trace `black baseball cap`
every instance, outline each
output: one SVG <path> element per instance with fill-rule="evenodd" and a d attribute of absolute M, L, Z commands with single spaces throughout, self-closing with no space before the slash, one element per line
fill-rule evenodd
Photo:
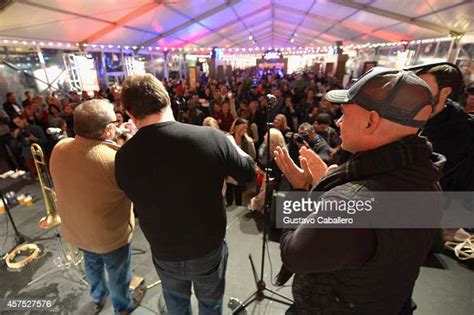
<path fill-rule="evenodd" d="M 347 90 L 332 90 L 326 93 L 326 99 L 332 103 L 347 104 L 356 104 L 370 111 L 376 111 L 382 117 L 386 119 L 406 126 L 417 127 L 422 127 L 426 122 L 426 120 L 415 120 L 414 118 L 422 108 L 428 105 L 434 106 L 432 93 L 428 85 L 413 72 L 411 71 L 391 69 L 382 67 L 374 67 L 362 76 Z"/>

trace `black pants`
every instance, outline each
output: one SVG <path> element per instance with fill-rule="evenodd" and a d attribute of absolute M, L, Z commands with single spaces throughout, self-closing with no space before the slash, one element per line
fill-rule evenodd
<path fill-rule="evenodd" d="M 229 206 L 233 204 L 234 198 L 235 196 L 235 203 L 238 207 L 242 205 L 242 195 L 245 187 L 243 186 L 235 185 L 228 183 L 227 182 L 226 198 L 226 202 Z"/>
<path fill-rule="evenodd" d="M 22 166 L 18 159 L 19 153 L 20 152 L 15 152 L 15 151 L 11 145 L 12 137 L 9 133 L 4 135 L 0 136 L 0 157 L 4 159 L 8 165 L 8 167 L 12 170 L 18 169 Z"/>

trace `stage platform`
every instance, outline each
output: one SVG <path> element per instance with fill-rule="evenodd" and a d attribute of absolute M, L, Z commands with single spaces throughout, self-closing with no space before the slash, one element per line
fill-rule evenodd
<path fill-rule="evenodd" d="M 60 314 L 91 314 L 92 305 L 88 297 L 88 288 L 79 280 L 76 272 L 72 271 L 56 273 L 41 280 L 28 287 L 26 285 L 33 279 L 37 278 L 55 266 L 54 262 L 56 257 L 60 256 L 60 247 L 58 241 L 53 239 L 36 242 L 44 248 L 44 252 L 39 259 L 20 272 L 9 272 L 3 266 L 0 270 L 0 298 L 52 298 L 55 305 L 51 313 Z M 444 255 L 438 255 L 439 264 L 438 268 L 423 267 L 414 292 L 414 299 L 418 306 L 417 314 L 425 315 L 444 314 L 471 314 L 474 307 L 474 272 L 462 267 L 453 259 Z M 227 209 L 228 223 L 226 237 L 230 251 L 226 281 L 225 306 L 225 314 L 232 313 L 227 305 L 229 298 L 234 297 L 243 300 L 256 290 L 248 258 L 250 252 L 260 270 L 261 237 L 259 217 L 249 214 L 247 208 L 234 206 Z M 54 236 L 55 230 L 44 231 L 39 229 L 38 222 L 44 214 L 44 207 L 38 183 L 23 188 L 21 192 L 33 194 L 34 206 L 29 208 L 21 206 L 14 207 L 11 212 L 19 231 L 32 238 L 42 238 Z M 132 271 L 134 275 L 144 277 L 147 285 L 159 280 L 153 267 L 148 245 L 138 225 L 132 241 L 133 248 L 145 250 L 144 254 L 133 254 L 132 259 Z M 276 288 L 271 285 L 271 280 L 280 268 L 279 243 L 269 242 L 269 251 L 272 265 L 266 259 L 266 282 L 269 287 L 291 298 L 291 287 Z M 141 305 L 133 314 L 162 314 L 164 302 L 161 297 L 161 285 L 149 289 Z M 265 300 L 258 304 L 252 304 L 247 310 L 247 314 L 284 314 L 287 307 Z M 0 254 L 14 245 L 14 234 L 11 225 L 6 229 L 6 215 L 0 215 Z M 114 314 L 109 298 L 101 314 Z M 45 312 L 34 311 L 22 312 L 9 312 L 4 314 L 45 314 Z M 197 302 L 193 298 L 193 309 L 197 315 Z"/>

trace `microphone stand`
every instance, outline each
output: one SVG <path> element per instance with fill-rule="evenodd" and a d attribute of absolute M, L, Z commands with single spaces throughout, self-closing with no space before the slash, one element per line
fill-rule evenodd
<path fill-rule="evenodd" d="M 269 177 L 271 171 L 270 164 L 271 160 L 270 156 L 270 129 L 273 123 L 270 121 L 271 107 L 275 104 L 276 100 L 274 96 L 267 96 L 268 103 L 266 109 L 267 124 L 266 125 L 267 133 L 266 156 L 266 166 L 265 170 L 266 174 L 265 178 L 266 188 L 264 207 L 262 242 L 262 249 L 261 262 L 260 277 L 257 273 L 253 259 L 251 254 L 249 254 L 249 258 L 256 286 L 257 290 L 251 294 L 248 298 L 235 309 L 232 314 L 237 314 L 254 302 L 258 301 L 259 302 L 266 299 L 289 306 L 294 302 L 292 300 L 277 292 L 268 288 L 267 287 L 264 278 L 265 257 L 267 242 L 267 215 L 270 211 L 271 207 L 273 187 L 272 189 Z M 281 299 L 272 296 L 274 295 L 280 297 Z M 267 295 L 266 292 L 268 292 L 272 295 Z"/>

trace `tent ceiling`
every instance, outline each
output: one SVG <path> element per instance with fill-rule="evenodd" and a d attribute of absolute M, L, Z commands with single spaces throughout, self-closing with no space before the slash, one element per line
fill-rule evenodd
<path fill-rule="evenodd" d="M 10 1 L 0 0 L 0 6 L 6 4 L 0 12 L 0 35 L 15 38 L 121 45 L 177 47 L 248 47 L 263 46 L 267 47 L 318 46 L 332 44 L 339 40 L 347 44 L 355 44 L 419 39 L 445 36 L 451 33 L 474 34 L 474 0 L 318 0 L 209 0 L 135 0 L 131 1 L 115 0 L 83 0 L 77 1 L 55 0 L 22 0 Z M 249 39 L 250 34 L 255 42 Z"/>

